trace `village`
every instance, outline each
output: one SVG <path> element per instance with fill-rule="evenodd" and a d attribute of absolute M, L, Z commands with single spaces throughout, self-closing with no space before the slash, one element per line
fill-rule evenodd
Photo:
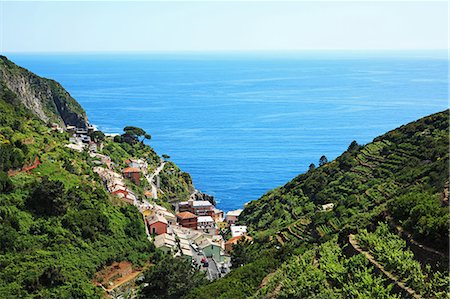
<path fill-rule="evenodd" d="M 89 135 L 95 130 L 92 126 L 82 130 L 68 125 L 67 130 L 71 136 L 66 147 L 79 151 L 87 150 L 94 163 L 93 171 L 101 178 L 107 191 L 111 194 L 116 196 L 126 203 L 136 206 L 142 215 L 148 239 L 157 248 L 164 252 L 173 256 L 185 259 L 191 263 L 193 268 L 204 271 L 209 280 L 217 279 L 227 274 L 231 268 L 231 261 L 230 254 L 234 245 L 243 239 L 252 241 L 251 237 L 247 235 L 247 226 L 237 225 L 238 217 L 243 210 L 239 209 L 225 213 L 214 206 L 209 200 L 196 200 L 195 193 L 186 201 L 172 203 L 172 209 L 157 204 L 159 190 L 159 174 L 163 169 L 166 162 L 162 161 L 158 167 L 149 174 L 149 166 L 145 159 L 138 158 L 126 160 L 127 168 L 117 169 L 110 157 L 96 152 L 101 148 L 101 144 L 92 141 Z M 150 190 L 146 190 L 141 198 L 126 184 L 128 180 L 139 186 L 142 179 L 149 181 Z"/>

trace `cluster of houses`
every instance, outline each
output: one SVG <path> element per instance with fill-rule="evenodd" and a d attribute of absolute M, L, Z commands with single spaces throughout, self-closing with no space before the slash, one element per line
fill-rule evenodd
<path fill-rule="evenodd" d="M 163 207 L 155 204 L 151 204 L 142 207 L 142 212 L 145 216 L 145 220 L 149 231 L 153 237 L 155 246 L 168 253 L 188 259 L 195 266 L 206 271 L 209 278 L 214 279 L 228 272 L 231 265 L 229 253 L 233 250 L 233 245 L 243 238 L 252 241 L 251 237 L 247 236 L 247 227 L 235 225 L 238 217 L 242 210 L 231 211 L 226 214 L 225 219 L 223 211 L 215 208 L 209 201 L 197 200 L 190 200 L 185 202 L 181 202 L 176 205 L 177 214 L 173 214 Z M 220 233 L 221 228 L 227 228 L 230 227 L 232 238 L 226 242 Z"/>
<path fill-rule="evenodd" d="M 93 170 L 102 180 L 108 192 L 118 197 L 122 200 L 137 207 L 143 216 L 149 240 L 153 241 L 155 246 L 169 254 L 189 260 L 196 267 L 206 272 L 209 279 L 215 279 L 227 273 L 231 266 L 229 253 L 233 250 L 233 245 L 243 238 L 251 242 L 251 237 L 247 236 L 247 227 L 235 225 L 242 210 L 231 211 L 225 214 L 208 201 L 191 199 L 187 201 L 177 203 L 174 207 L 175 213 L 162 206 L 138 197 L 127 185 L 125 179 L 129 179 L 136 185 L 140 184 L 142 175 L 146 178 L 156 176 L 156 172 L 149 176 L 147 161 L 140 159 L 131 159 L 126 161 L 127 167 L 118 172 L 114 170 L 116 166 L 108 156 L 97 153 L 97 148 L 92 147 L 93 142 L 89 138 L 91 128 L 83 129 L 68 126 L 67 131 L 72 134 L 68 147 L 81 152 L 87 145 L 91 157 L 96 165 Z M 220 233 L 226 229 L 230 229 L 232 237 L 226 242 Z M 147 191 L 144 195 L 151 197 L 151 192 Z"/>
<path fill-rule="evenodd" d="M 103 181 L 106 188 L 108 192 L 112 194 L 117 196 L 124 201 L 136 205 L 137 203 L 137 197 L 132 190 L 127 187 L 122 176 L 114 171 L 110 169 L 101 167 L 102 166 L 97 166 L 93 168 L 94 172 L 98 174 Z"/>
<path fill-rule="evenodd" d="M 86 128 L 78 128 L 74 126 L 66 126 L 66 131 L 70 134 L 69 143 L 65 146 L 67 147 L 80 152 L 84 150 L 87 146 L 90 152 L 97 152 L 98 144 L 91 140 L 90 134 L 95 131 L 95 126 L 89 126 Z M 52 130 L 60 130 L 57 124 L 52 124 Z"/>

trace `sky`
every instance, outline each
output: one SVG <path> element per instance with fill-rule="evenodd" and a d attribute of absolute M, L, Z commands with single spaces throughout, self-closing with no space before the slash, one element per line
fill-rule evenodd
<path fill-rule="evenodd" d="M 103 1 L 99 2 L 85 1 L 78 2 L 56 1 L 47 2 L 35 1 L 0 1 L 0 52 L 81 52 L 114 51 L 120 52 L 137 51 L 237 51 L 312 50 L 316 49 L 329 50 L 343 49 L 362 50 L 448 49 L 448 18 L 449 10 L 447 1 L 402 1 L 398 2 L 384 1 L 353 1 L 349 2 L 333 1 L 230 1 L 226 2 L 214 1 L 141 1 L 135 2 Z"/>

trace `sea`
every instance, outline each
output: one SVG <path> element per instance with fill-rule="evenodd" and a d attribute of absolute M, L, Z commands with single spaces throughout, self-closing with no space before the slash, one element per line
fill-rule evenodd
<path fill-rule="evenodd" d="M 141 127 L 153 136 L 148 143 L 160 154 L 167 154 L 182 170 L 190 173 L 196 188 L 215 197 L 219 208 L 227 211 L 240 208 L 247 202 L 257 199 L 270 190 L 284 184 L 305 171 L 324 154 L 331 161 L 344 151 L 354 139 L 361 145 L 388 131 L 419 118 L 448 108 L 448 60 L 446 51 L 385 51 L 381 52 L 347 51 L 311 51 L 307 52 L 178 52 L 156 53 L 11 53 L 6 55 L 16 63 L 41 76 L 57 80 L 86 109 L 90 122 L 106 133 L 121 133 L 123 128 L 128 125 Z"/>

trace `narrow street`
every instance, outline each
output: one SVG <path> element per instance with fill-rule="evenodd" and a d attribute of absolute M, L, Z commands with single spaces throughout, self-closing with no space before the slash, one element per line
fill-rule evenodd
<path fill-rule="evenodd" d="M 162 162 L 155 170 L 152 174 L 146 176 L 146 178 L 151 186 L 152 190 L 151 189 L 152 197 L 153 199 L 157 199 L 157 187 L 153 181 L 154 179 L 162 170 L 163 169 L 166 162 Z"/>

